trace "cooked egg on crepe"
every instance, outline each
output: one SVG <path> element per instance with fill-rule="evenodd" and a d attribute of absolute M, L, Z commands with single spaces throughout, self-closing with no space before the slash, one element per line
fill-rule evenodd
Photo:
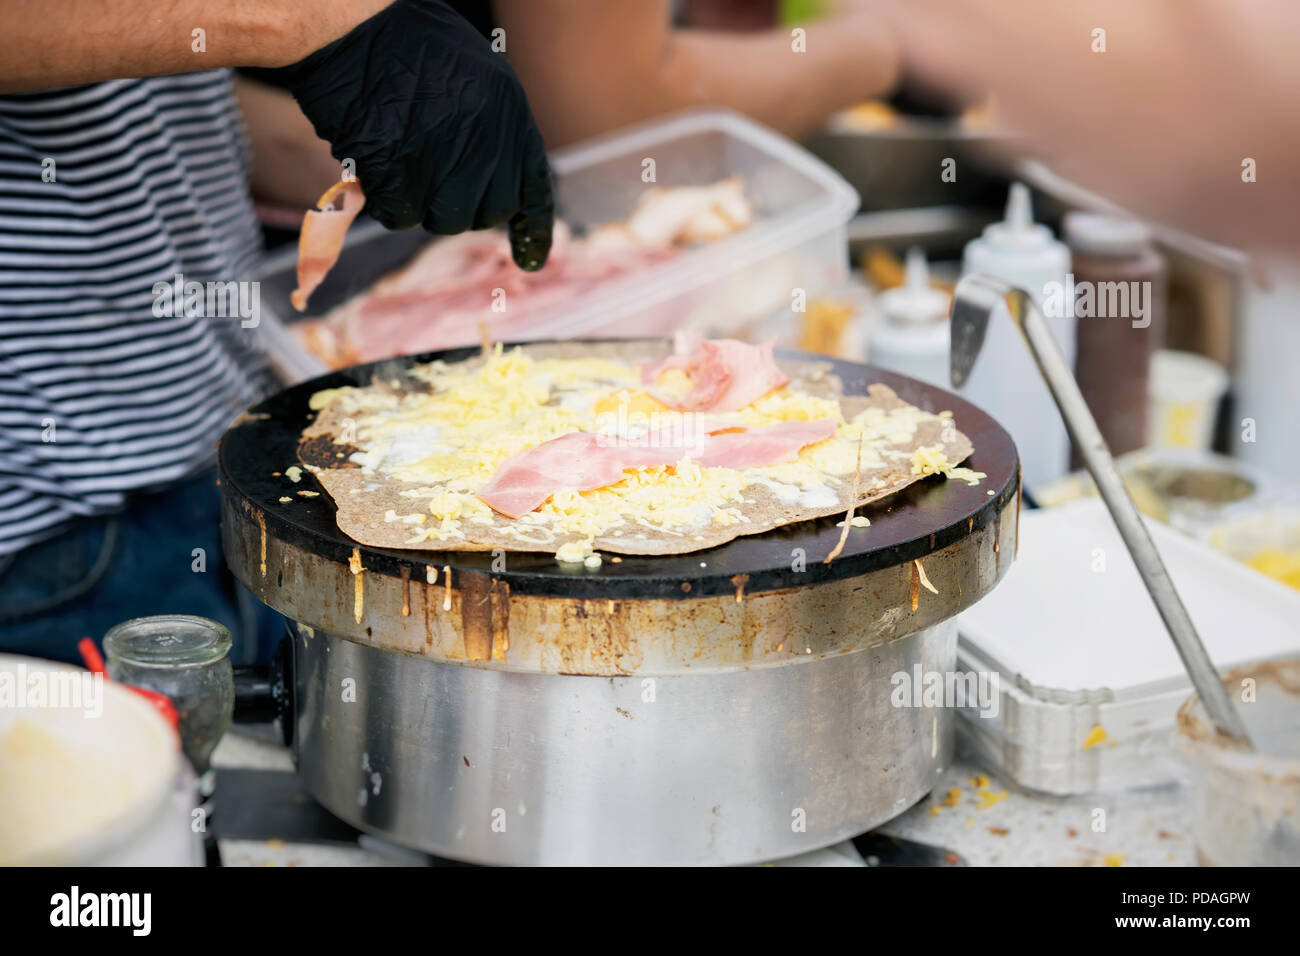
<path fill-rule="evenodd" d="M 299 456 L 335 500 L 339 529 L 364 545 L 397 549 L 547 551 L 564 561 L 582 562 L 594 553 L 675 554 L 701 550 L 790 523 L 841 513 L 936 473 L 977 483 L 984 475 L 958 466 L 973 450 L 948 413 L 931 414 L 901 400 L 885 385 L 870 385 L 867 395 L 846 396 L 827 363 L 775 360 L 772 346 L 679 334 L 675 343 L 638 341 L 497 346 L 465 361 L 416 364 L 399 380 L 325 390 L 311 397 L 317 418 L 304 432 Z"/>

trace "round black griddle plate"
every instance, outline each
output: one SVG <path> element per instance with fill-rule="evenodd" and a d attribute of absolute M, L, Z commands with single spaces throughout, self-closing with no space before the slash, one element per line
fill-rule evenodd
<path fill-rule="evenodd" d="M 683 555 L 606 557 L 598 569 L 559 564 L 551 553 L 510 552 L 495 560 L 492 552 L 394 550 L 360 546 L 336 527 L 334 503 L 309 471 L 295 485 L 284 472 L 297 463 L 300 434 L 315 416 L 308 404 L 311 395 L 323 389 L 400 378 L 416 362 L 465 360 L 480 352 L 476 347 L 434 352 L 354 366 L 291 387 L 252 407 L 223 437 L 218 448 L 223 494 L 245 498 L 264 513 L 266 532 L 328 559 L 346 563 L 359 546 L 366 570 L 399 577 L 405 568 L 420 579 L 429 565 L 489 573 L 508 582 L 513 592 L 585 598 L 695 597 L 735 592 L 735 576 L 745 575 L 748 593 L 798 587 L 861 574 L 924 556 L 949 545 L 991 521 L 1018 492 L 1018 457 L 1010 435 L 985 413 L 952 393 L 874 367 L 783 349 L 777 358 L 826 361 L 843 381 L 845 394 L 865 394 L 867 384 L 886 383 L 904 400 L 930 412 L 952 410 L 958 428 L 969 437 L 975 449 L 967 465 L 988 476 L 976 486 L 936 476 L 924 479 L 893 495 L 855 511 L 870 518 L 871 527 L 851 530 L 843 551 L 829 565 L 822 562 L 838 543 L 842 531 L 835 516 L 785 526 L 762 534 L 740 537 L 720 546 Z M 302 490 L 318 492 L 318 497 L 300 496 Z"/>

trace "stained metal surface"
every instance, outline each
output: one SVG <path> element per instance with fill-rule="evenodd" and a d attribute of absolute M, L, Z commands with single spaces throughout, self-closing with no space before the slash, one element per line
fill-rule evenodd
<path fill-rule="evenodd" d="M 829 565 L 822 562 L 841 536 L 834 518 L 806 522 L 684 556 L 629 557 L 591 569 L 569 570 L 547 555 L 509 554 L 495 567 L 491 553 L 404 552 L 360 546 L 338 531 L 328 496 L 277 500 L 295 487 L 282 474 L 295 459 L 298 434 L 308 419 L 307 398 L 319 388 L 368 379 L 375 369 L 364 367 L 291 389 L 253 409 L 222 440 L 223 550 L 231 569 L 260 599 L 295 621 L 369 646 L 508 671 L 582 675 L 672 674 L 774 665 L 874 647 L 946 620 L 990 591 L 1014 559 L 1019 503 L 1018 464 L 1009 436 L 987 416 L 948 393 L 859 365 L 835 363 L 849 391 L 864 390 L 867 381 L 886 381 L 905 399 L 931 410 L 952 409 L 976 446 L 970 465 L 989 474 L 978 487 L 941 479 L 923 481 L 865 510 L 873 524 L 850 534 L 844 552 Z M 402 359 L 382 373 L 395 376 L 413 360 Z M 297 490 L 320 489 L 306 471 Z M 922 587 L 922 573 L 937 592 Z"/>
<path fill-rule="evenodd" d="M 600 678 L 513 673 L 388 653 L 319 632 L 301 632 L 295 643 L 296 760 L 307 789 L 334 814 L 358 827 L 441 856 L 491 864 L 733 864 L 795 855 L 860 833 L 906 810 L 934 786 L 951 759 L 953 708 L 895 705 L 893 675 L 951 671 L 955 665 L 956 625 L 949 621 L 886 644 L 852 653 L 798 659 L 787 666 L 668 676 Z"/>
<path fill-rule="evenodd" d="M 1014 498 L 1000 503 L 996 521 L 919 560 L 938 595 L 921 587 L 916 563 L 907 561 L 858 576 L 807 587 L 755 593 L 735 587 L 724 595 L 681 598 L 589 599 L 514 592 L 507 582 L 484 572 L 458 571 L 448 587 L 443 569 L 430 565 L 436 579 L 430 584 L 426 572 L 395 577 L 334 562 L 263 531 L 256 507 L 227 498 L 223 519 L 223 548 L 230 564 L 255 595 L 296 622 L 371 646 L 437 659 L 513 671 L 597 675 L 686 673 L 783 664 L 800 657 L 833 655 L 875 646 L 948 619 L 992 589 L 1013 562 L 1018 517 Z"/>

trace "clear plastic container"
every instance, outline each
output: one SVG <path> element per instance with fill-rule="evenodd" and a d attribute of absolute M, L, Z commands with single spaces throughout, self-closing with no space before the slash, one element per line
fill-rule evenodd
<path fill-rule="evenodd" d="M 1225 675 L 1224 682 L 1246 724 L 1255 752 L 1245 751 L 1214 733 L 1197 695 L 1192 695 L 1179 710 L 1176 748 L 1189 765 L 1193 790 L 1193 830 L 1200 864 L 1220 866 L 1300 866 L 1300 657 L 1240 668 Z"/>
<path fill-rule="evenodd" d="M 647 186 L 703 185 L 740 174 L 757 216 L 748 229 L 719 241 L 691 247 L 672 259 L 608 281 L 567 302 L 537 313 L 524 327 L 512 327 L 512 337 L 547 338 L 656 336 L 690 325 L 711 334 L 729 334 L 783 311 L 795 322 L 792 303 L 796 288 L 813 297 L 845 279 L 848 270 L 846 225 L 858 206 L 857 193 L 836 173 L 797 144 L 735 113 L 711 110 L 674 115 L 551 154 L 556 177 L 558 214 L 577 229 L 625 218 Z M 307 315 L 321 315 L 408 261 L 430 238 L 419 230 L 389 233 L 374 223 L 362 222 L 351 231 L 338 265 L 313 296 Z M 297 380 L 329 370 L 282 325 L 296 315 L 287 299 L 295 284 L 296 247 L 269 256 L 261 272 L 262 342 L 284 378 Z M 642 181 L 643 162 L 654 160 L 655 183 Z"/>

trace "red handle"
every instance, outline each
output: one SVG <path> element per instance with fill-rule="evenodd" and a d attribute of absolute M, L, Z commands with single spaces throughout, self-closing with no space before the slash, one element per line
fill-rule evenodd
<path fill-rule="evenodd" d="M 103 658 L 91 637 L 83 637 L 78 643 L 78 649 L 88 669 L 93 673 L 103 675 L 107 680 L 108 678 Z"/>
<path fill-rule="evenodd" d="M 147 689 L 123 684 L 125 688 L 141 696 L 168 721 L 173 730 L 178 732 L 179 719 L 173 702 L 166 695 Z M 92 639 L 84 636 L 78 643 L 78 649 L 88 669 L 93 673 L 103 676 L 105 680 L 109 679 L 103 658 Z"/>

